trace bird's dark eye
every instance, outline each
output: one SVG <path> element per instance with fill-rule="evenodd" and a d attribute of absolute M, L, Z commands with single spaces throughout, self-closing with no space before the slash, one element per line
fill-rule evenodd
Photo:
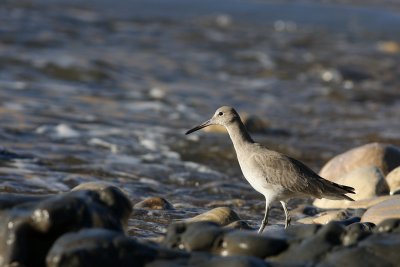
<path fill-rule="evenodd" d="M 222 116 L 223 114 L 223 112 L 219 112 L 218 115 L 218 116 Z"/>

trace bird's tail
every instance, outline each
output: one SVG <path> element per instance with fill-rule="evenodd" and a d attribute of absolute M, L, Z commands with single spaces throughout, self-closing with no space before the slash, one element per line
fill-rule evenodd
<path fill-rule="evenodd" d="M 355 194 L 355 189 L 352 187 L 344 185 L 342 185 L 323 179 L 324 187 L 324 195 L 323 197 L 336 200 L 345 199 L 350 201 L 354 201 L 355 200 L 351 198 L 346 195 L 347 194 Z"/>

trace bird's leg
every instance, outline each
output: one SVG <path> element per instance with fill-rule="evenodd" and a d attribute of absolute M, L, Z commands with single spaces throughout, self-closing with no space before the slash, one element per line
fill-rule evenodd
<path fill-rule="evenodd" d="M 291 218 L 289 214 L 287 209 L 286 204 L 284 201 L 280 201 L 281 205 L 282 204 L 285 214 L 286 217 L 285 222 L 285 230 L 288 227 L 291 221 Z"/>
<path fill-rule="evenodd" d="M 266 206 L 266 208 L 264 217 L 262 221 L 262 223 L 259 230 L 258 231 L 259 234 L 263 232 L 264 229 L 268 223 L 268 217 L 269 209 L 269 205 L 267 201 Z"/>

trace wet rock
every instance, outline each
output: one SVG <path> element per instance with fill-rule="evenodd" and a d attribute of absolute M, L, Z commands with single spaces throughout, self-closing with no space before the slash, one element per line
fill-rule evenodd
<path fill-rule="evenodd" d="M 202 222 L 197 222 L 189 223 L 181 222 L 172 224 L 168 227 L 166 235 L 162 243 L 169 248 L 178 248 L 182 250 L 191 251 L 210 251 L 214 245 L 216 239 L 223 233 L 223 229 L 218 226 L 218 224 L 211 222 L 204 221 Z"/>
<path fill-rule="evenodd" d="M 229 229 L 248 230 L 254 230 L 253 228 L 249 226 L 249 225 L 246 221 L 242 220 L 237 220 L 239 221 L 235 221 L 223 227 Z"/>
<path fill-rule="evenodd" d="M 386 266 L 395 266 L 393 265 L 388 265 L 384 263 L 386 262 L 381 260 L 383 259 L 370 251 L 366 248 L 355 247 L 353 248 L 349 248 L 340 250 L 333 253 L 328 254 L 327 257 L 314 266 L 319 267 L 340 267 L 344 266 L 349 267 L 354 267 L 363 266 L 367 267 Z"/>
<path fill-rule="evenodd" d="M 396 232 L 400 233 L 400 219 L 396 218 L 392 218 L 384 220 L 380 223 L 374 228 L 374 232 Z"/>
<path fill-rule="evenodd" d="M 224 256 L 241 255 L 252 256 L 260 258 L 264 258 L 278 254 L 284 250 L 288 247 L 288 242 L 284 239 L 280 239 L 268 237 L 264 235 L 259 235 L 255 233 L 247 231 L 232 231 L 221 235 L 215 243 L 216 247 L 214 247 L 213 252 Z"/>
<path fill-rule="evenodd" d="M 342 249 L 329 254 L 319 264 L 315 265 L 319 267 L 332 266 L 346 266 L 355 267 L 360 265 L 369 267 L 380 266 L 398 266 L 400 259 L 400 253 L 398 253 L 400 246 L 400 232 L 395 234 L 374 234 L 364 239 L 355 247 L 346 249 Z"/>
<path fill-rule="evenodd" d="M 355 244 L 359 241 L 370 235 L 372 232 L 373 225 L 368 223 L 361 223 L 357 222 L 351 224 L 346 227 L 346 231 L 342 238 L 344 247 L 345 246 L 350 246 Z"/>
<path fill-rule="evenodd" d="M 355 200 L 359 200 L 366 199 L 380 195 L 384 195 L 389 193 L 389 188 L 383 175 L 379 168 L 372 166 L 374 167 L 367 167 L 359 168 L 355 169 L 343 176 L 336 179 L 335 180 L 336 183 L 347 185 L 355 188 L 355 194 L 350 196 Z M 333 200 L 322 198 L 324 199 L 316 199 L 313 204 L 318 207 L 323 208 L 337 208 L 346 207 L 350 205 L 352 201 L 344 200 Z"/>
<path fill-rule="evenodd" d="M 345 232 L 345 228 L 339 224 L 335 222 L 331 222 L 318 230 L 315 235 L 312 235 L 300 242 L 299 244 L 295 243 L 291 244 L 288 249 L 277 256 L 271 259 L 276 262 L 288 264 L 297 264 L 301 262 L 303 266 L 309 264 L 314 263 L 320 260 L 324 255 L 330 251 L 336 246 L 340 246 L 342 243 L 341 235 Z"/>
<path fill-rule="evenodd" d="M 134 205 L 134 208 L 139 209 L 161 210 L 173 210 L 174 208 L 172 204 L 165 199 L 160 197 L 153 197 L 145 199 Z"/>
<path fill-rule="evenodd" d="M 346 228 L 348 231 L 351 230 L 355 229 L 364 231 L 371 232 L 375 227 L 376 226 L 372 223 L 366 222 L 363 223 L 359 222 L 354 222 L 356 223 L 349 224 Z"/>
<path fill-rule="evenodd" d="M 121 221 L 125 227 L 126 226 L 130 215 L 132 212 L 132 205 L 127 194 L 117 187 L 111 184 L 102 182 L 87 182 L 89 183 L 84 183 L 77 186 L 72 189 L 72 191 L 89 190 L 97 193 L 102 203 L 106 205 L 116 218 L 121 218 Z"/>
<path fill-rule="evenodd" d="M 235 221 L 240 220 L 240 217 L 231 209 L 227 207 L 218 207 L 204 213 L 196 216 L 185 221 L 189 222 L 193 222 L 206 221 L 217 223 L 219 225 L 224 226 L 229 224 Z"/>
<path fill-rule="evenodd" d="M 271 265 L 264 261 L 260 259 L 254 257 L 238 256 L 232 256 L 230 257 L 215 257 L 210 260 L 195 266 L 196 267 L 223 267 L 227 266 L 232 267 L 264 267 L 271 266 Z"/>
<path fill-rule="evenodd" d="M 119 188 L 113 187 L 109 187 L 100 192 L 85 190 L 81 190 L 68 193 L 47 198 L 38 202 L 20 204 L 12 208 L 1 213 L 0 227 L 0 267 L 13 262 L 19 264 L 31 266 L 44 266 L 44 260 L 48 250 L 56 239 L 61 235 L 67 232 L 76 231 L 83 228 L 100 227 L 122 232 L 126 213 L 126 203 L 129 203 L 128 199 L 122 200 L 124 196 L 120 194 Z"/>
<path fill-rule="evenodd" d="M 397 191 L 400 190 L 400 166 L 390 172 L 386 177 L 386 181 L 389 187 L 390 191 L 391 195 L 392 194 Z"/>
<path fill-rule="evenodd" d="M 375 166 L 379 168 L 382 172 L 385 175 L 398 166 L 400 166 L 400 149 L 397 147 L 392 145 L 379 143 L 370 143 L 350 150 L 336 156 L 329 161 L 325 165 L 320 171 L 320 175 L 325 178 L 332 181 L 347 174 L 351 171 L 359 168 Z"/>
<path fill-rule="evenodd" d="M 77 232 L 65 234 L 56 241 L 50 250 L 46 258 L 47 267 L 92 266 L 143 266 L 148 262 L 152 261 L 157 258 L 170 259 L 181 257 L 188 257 L 186 253 L 163 249 L 160 247 L 139 242 L 122 234 L 122 233 L 104 229 L 88 229 Z"/>
<path fill-rule="evenodd" d="M 396 195 L 397 196 L 392 196 L 392 198 L 373 206 L 366 211 L 362 217 L 362 222 L 371 222 L 375 224 L 379 224 L 380 223 L 386 219 L 393 218 L 400 218 L 400 196 Z"/>

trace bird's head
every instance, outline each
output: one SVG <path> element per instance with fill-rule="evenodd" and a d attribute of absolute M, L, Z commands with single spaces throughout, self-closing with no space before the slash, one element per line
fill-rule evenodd
<path fill-rule="evenodd" d="M 218 125 L 225 126 L 225 127 L 234 122 L 240 119 L 239 115 L 234 108 L 227 106 L 222 106 L 216 110 L 214 114 L 210 119 L 186 132 L 186 135 L 211 125 Z"/>

